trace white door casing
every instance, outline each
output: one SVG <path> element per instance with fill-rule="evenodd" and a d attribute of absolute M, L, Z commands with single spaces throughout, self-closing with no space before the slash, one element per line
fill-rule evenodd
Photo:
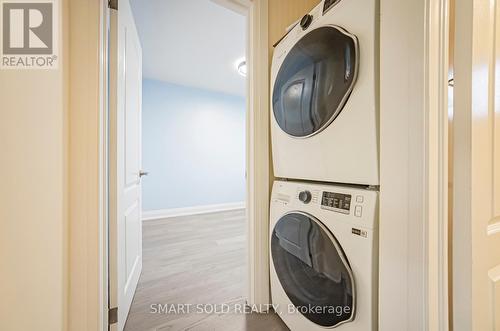
<path fill-rule="evenodd" d="M 254 305 L 263 311 L 270 300 L 269 252 L 268 241 L 270 192 L 273 180 L 272 167 L 270 156 L 269 111 L 269 72 L 268 27 L 268 0 L 254 1 L 248 4 L 248 42 L 247 46 L 248 76 L 246 127 L 246 162 L 247 176 L 246 193 L 248 260 L 247 289 L 246 296 L 248 304 Z"/>
<path fill-rule="evenodd" d="M 454 138 L 453 217 L 453 329 L 457 331 L 465 330 L 480 331 L 500 330 L 500 75 L 500 3 L 496 0 L 456 0 L 456 47 L 454 64 L 454 113 L 453 124 Z"/>
<path fill-rule="evenodd" d="M 109 153 L 110 157 L 109 176 L 110 211 L 109 236 L 110 307 L 118 307 L 118 322 L 116 327 L 119 331 L 123 330 L 132 301 L 142 268 L 141 187 L 141 122 L 142 68 L 142 52 L 139 39 L 128 0 L 121 0 L 117 11 L 111 9 L 110 28 L 110 104 Z"/>

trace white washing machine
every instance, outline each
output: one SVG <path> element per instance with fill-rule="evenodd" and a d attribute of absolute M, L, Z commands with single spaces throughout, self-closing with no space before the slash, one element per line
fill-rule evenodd
<path fill-rule="evenodd" d="M 378 80 L 378 0 L 324 0 L 300 21 L 275 47 L 271 72 L 271 126 L 274 172 L 276 177 L 369 185 L 379 185 Z"/>
<path fill-rule="evenodd" d="M 318 331 L 327 328 L 335 328 L 341 331 L 374 331 L 378 329 L 378 237 L 377 233 L 378 192 L 367 189 L 286 181 L 275 181 L 271 201 L 270 224 L 270 245 L 272 302 L 278 314 L 292 331 Z"/>

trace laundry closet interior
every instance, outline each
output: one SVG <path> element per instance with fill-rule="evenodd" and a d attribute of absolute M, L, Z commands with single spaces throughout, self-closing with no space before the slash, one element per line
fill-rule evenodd
<path fill-rule="evenodd" d="M 340 330 L 376 330 L 378 326 L 378 206 L 379 186 L 379 65 L 378 61 L 379 9 L 377 1 L 338 1 L 324 0 L 288 29 L 287 33 L 274 45 L 270 81 L 272 160 L 275 179 L 270 201 L 270 232 L 271 296 L 280 316 L 291 330 L 322 330 L 326 327 L 336 327 Z M 284 313 L 289 306 L 297 307 L 298 312 L 294 314 Z"/>
<path fill-rule="evenodd" d="M 145 271 L 135 274 L 137 289 L 128 286 L 127 303 L 131 309 L 122 309 L 118 324 L 128 330 L 167 326 L 177 328 L 187 323 L 202 328 L 226 323 L 256 327 L 260 323 L 280 330 L 389 330 L 405 325 L 421 331 L 431 307 L 431 272 L 445 272 L 448 265 L 433 265 L 428 260 L 432 241 L 443 254 L 447 253 L 438 245 L 448 245 L 438 236 L 428 237 L 435 229 L 429 219 L 429 57 L 425 47 L 428 7 L 416 1 L 412 6 L 395 0 L 203 0 L 203 3 L 156 0 L 147 6 L 131 1 L 139 11 L 147 9 L 136 19 L 139 35 L 143 34 L 145 61 L 168 35 L 179 46 L 175 53 L 162 46 L 161 51 L 179 58 L 160 62 L 198 83 L 202 74 L 221 64 L 220 73 L 229 68 L 228 74 L 237 81 L 247 99 L 238 98 L 238 122 L 246 127 L 235 130 L 221 127 L 223 117 L 215 117 L 216 106 L 207 110 L 207 101 L 193 105 L 191 96 L 170 107 L 162 107 L 181 95 L 182 81 L 177 87 L 153 82 L 147 75 L 143 85 L 144 143 L 153 142 L 146 150 L 138 186 L 144 180 L 144 207 L 134 218 L 144 228 Z M 177 304 L 176 293 L 186 293 L 183 301 L 197 301 L 217 293 L 213 303 L 259 307 L 249 314 L 159 314 L 157 308 L 152 316 L 149 310 L 151 303 Z M 181 161 L 180 152 L 196 160 L 196 151 L 202 152 L 199 160 L 211 161 L 219 155 L 216 151 L 230 152 L 228 142 L 239 142 L 237 177 L 240 195 L 230 186 L 236 183 L 222 167 L 212 167 L 218 175 L 204 174 L 210 167 L 196 161 L 188 167 Z M 242 47 L 226 59 L 219 55 L 222 49 L 235 50 L 235 41 L 223 47 L 215 47 L 216 41 L 231 39 L 222 37 L 224 32 L 235 32 L 236 29 L 223 28 L 218 33 L 209 33 L 208 27 L 222 26 L 221 18 L 214 25 L 207 13 L 209 9 L 238 19 L 240 28 L 245 27 L 235 39 Z M 180 103 L 197 110 L 187 117 L 201 129 L 181 127 L 187 135 L 164 138 L 176 125 L 165 117 L 146 117 L 153 114 L 171 115 Z M 194 22 L 182 31 L 190 32 L 191 41 L 171 31 L 182 24 L 157 16 L 160 28 L 143 29 L 155 23 L 151 17 L 162 13 L 173 13 L 174 3 L 180 14 Z M 150 199 L 151 188 L 158 183 L 161 188 L 158 201 L 185 201 L 202 198 L 214 200 L 202 210 L 196 206 L 159 207 Z M 169 173 L 176 180 L 164 183 L 156 179 L 174 164 L 183 171 Z M 194 57 L 191 47 L 204 45 L 214 56 Z M 133 26 L 131 19 L 120 21 L 127 7 L 114 12 L 120 22 Z M 153 163 L 160 154 L 171 159 L 164 166 Z M 181 147 L 186 142 L 205 143 L 191 150 Z M 187 56 L 179 56 L 182 48 L 194 63 L 183 69 Z M 218 201 L 221 192 L 235 201 Z M 448 78 L 437 77 L 445 91 Z M 223 79 L 230 90 L 236 86 Z M 218 73 L 203 76 L 207 80 Z"/>

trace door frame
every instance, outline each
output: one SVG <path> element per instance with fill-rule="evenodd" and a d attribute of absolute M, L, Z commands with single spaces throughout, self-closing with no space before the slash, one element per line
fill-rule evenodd
<path fill-rule="evenodd" d="M 447 102 L 449 33 L 449 0 L 431 0 L 407 2 L 396 0 L 380 0 L 380 39 L 380 207 L 379 254 L 385 258 L 379 259 L 379 330 L 406 330 L 410 331 L 433 330 L 447 331 L 449 318 L 448 303 L 448 108 Z"/>
<path fill-rule="evenodd" d="M 425 87 L 425 106 L 427 110 L 425 117 L 424 186 L 425 198 L 424 202 L 426 222 L 424 228 L 426 240 L 425 245 L 426 265 L 425 299 L 427 310 L 424 314 L 427 321 L 427 330 L 449 331 L 450 314 L 449 299 L 450 288 L 449 275 L 449 181 L 449 136 L 448 89 L 450 70 L 450 47 L 454 47 L 450 41 L 450 18 L 451 8 L 450 0 L 440 0 L 436 1 L 428 0 L 426 4 L 426 12 L 428 19 L 425 38 L 426 44 L 426 56 L 425 65 L 426 73 L 424 77 Z"/>
<path fill-rule="evenodd" d="M 269 300 L 268 237 L 270 184 L 270 152 L 268 88 L 268 61 L 267 0 L 262 1 L 240 0 L 218 0 L 214 2 L 229 9 L 245 13 L 247 18 L 247 37 L 246 56 L 248 65 L 246 123 L 246 199 L 248 262 L 246 294 L 247 303 L 265 306 Z M 100 74 L 102 82 L 101 95 L 103 101 L 100 112 L 102 122 L 100 147 L 102 151 L 101 158 L 101 197 L 108 197 L 108 175 L 106 171 L 109 160 L 109 153 L 107 149 L 108 125 L 108 83 L 107 79 L 108 65 L 107 61 L 103 61 L 100 65 Z M 103 257 L 103 278 L 104 288 L 109 287 L 110 281 L 109 277 L 108 212 L 108 200 L 100 198 L 102 206 L 103 230 L 106 234 L 101 245 L 106 248 L 101 253 Z M 100 52 L 103 59 L 107 59 L 108 49 L 108 36 L 110 9 L 106 0 L 101 0 L 102 8 L 100 22 L 103 41 Z M 109 290 L 102 294 L 103 310 L 103 327 L 108 327 L 108 310 L 115 307 L 108 307 L 109 297 Z"/>

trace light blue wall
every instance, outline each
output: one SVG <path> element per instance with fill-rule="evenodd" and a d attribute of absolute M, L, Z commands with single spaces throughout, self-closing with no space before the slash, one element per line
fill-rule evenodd
<path fill-rule="evenodd" d="M 143 178 L 143 211 L 240 202 L 245 200 L 245 98 L 152 80 L 145 79 L 143 83 L 142 133 L 143 167 L 150 174 Z"/>

